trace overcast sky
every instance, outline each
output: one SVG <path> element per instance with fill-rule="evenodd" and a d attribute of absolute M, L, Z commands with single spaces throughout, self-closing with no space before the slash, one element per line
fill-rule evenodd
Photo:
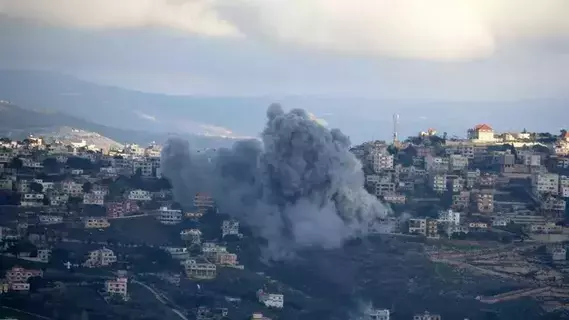
<path fill-rule="evenodd" d="M 27 68 L 59 71 L 102 83 L 155 92 L 218 95 L 307 95 L 346 96 L 409 99 L 489 100 L 535 98 L 568 98 L 569 90 L 569 0 L 231 0 L 0 0 L 0 68 Z"/>

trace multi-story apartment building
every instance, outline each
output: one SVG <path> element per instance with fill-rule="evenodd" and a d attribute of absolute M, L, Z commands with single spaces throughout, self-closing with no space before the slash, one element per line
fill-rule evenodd
<path fill-rule="evenodd" d="M 395 192 L 396 188 L 395 182 L 387 181 L 384 180 L 377 183 L 376 182 L 375 189 L 375 195 L 379 197 L 384 195 L 387 194 L 391 194 Z"/>
<path fill-rule="evenodd" d="M 180 223 L 182 221 L 182 217 L 183 215 L 181 210 L 175 209 L 170 209 L 167 207 L 161 207 L 158 211 L 158 213 L 157 218 L 160 223 L 167 225 L 172 225 Z"/>
<path fill-rule="evenodd" d="M 162 249 L 169 253 L 172 258 L 178 260 L 186 260 L 190 257 L 190 253 L 186 247 L 163 247 Z"/>
<path fill-rule="evenodd" d="M 390 154 L 386 152 L 386 153 L 379 152 L 375 152 L 370 154 L 372 167 L 374 171 L 374 172 L 379 173 L 384 171 L 387 170 L 393 169 L 394 164 L 394 160 L 393 155 Z"/>
<path fill-rule="evenodd" d="M 110 226 L 110 224 L 107 219 L 108 218 L 102 217 L 89 217 L 85 219 L 84 220 L 84 224 L 85 228 L 94 229 L 102 229 L 106 228 Z"/>
<path fill-rule="evenodd" d="M 449 156 L 449 170 L 452 171 L 460 171 L 465 169 L 468 168 L 468 158 L 464 156 L 457 154 L 453 154 Z"/>
<path fill-rule="evenodd" d="M 561 175 L 563 176 L 559 176 L 559 195 L 564 198 L 568 198 L 569 196 L 569 176 L 567 176 Z"/>
<path fill-rule="evenodd" d="M 390 310 L 386 309 L 373 309 L 375 310 L 371 310 L 366 314 L 366 318 L 364 319 L 371 320 L 390 320 Z"/>
<path fill-rule="evenodd" d="M 151 192 L 144 190 L 138 189 L 136 190 L 131 190 L 128 194 L 127 198 L 130 200 L 139 201 L 151 201 L 152 199 L 152 197 Z"/>
<path fill-rule="evenodd" d="M 52 206 L 59 206 L 67 204 L 69 197 L 67 194 L 63 194 L 53 193 L 49 198 L 51 207 Z"/>
<path fill-rule="evenodd" d="M 483 173 L 485 174 L 481 174 L 478 180 L 478 184 L 480 187 L 481 188 L 494 188 L 494 187 L 496 183 L 497 176 L 493 174 Z"/>
<path fill-rule="evenodd" d="M 493 190 L 482 190 L 476 194 L 476 203 L 478 211 L 478 212 L 488 214 L 493 212 L 494 210 L 494 199 Z"/>
<path fill-rule="evenodd" d="M 463 190 L 464 189 L 464 185 L 465 183 L 463 178 L 459 176 L 455 175 L 447 175 L 447 188 L 449 188 L 449 186 L 453 193 L 457 193 Z"/>
<path fill-rule="evenodd" d="M 427 219 L 425 218 L 411 218 L 413 219 L 409 219 L 408 224 L 409 222 L 409 233 L 413 234 L 417 234 L 426 235 L 427 229 Z"/>
<path fill-rule="evenodd" d="M 541 194 L 546 194 L 557 195 L 559 192 L 559 175 L 554 173 L 537 173 L 532 176 L 532 187 L 534 194 L 538 195 Z"/>
<path fill-rule="evenodd" d="M 108 294 L 121 296 L 120 297 L 125 300 L 128 296 L 128 282 L 127 278 L 123 277 L 118 277 L 117 279 L 113 280 L 109 280 L 105 281 L 105 292 Z"/>
<path fill-rule="evenodd" d="M 27 282 L 29 278 L 34 277 L 43 277 L 43 270 L 27 269 L 21 267 L 15 266 L 13 268 L 7 271 L 5 277 L 8 283 L 20 283 Z"/>
<path fill-rule="evenodd" d="M 229 266 L 235 266 L 238 264 L 237 255 L 233 253 L 223 252 L 221 252 L 216 254 L 215 259 L 215 263 L 224 266 L 222 265 Z"/>
<path fill-rule="evenodd" d="M 404 194 L 392 193 L 387 193 L 382 196 L 384 202 L 396 204 L 405 204 L 407 199 L 405 195 Z"/>
<path fill-rule="evenodd" d="M 137 203 L 133 200 L 123 200 L 123 201 L 108 203 L 106 207 L 107 213 L 107 218 L 118 218 L 123 216 L 129 214 L 136 212 L 140 210 L 140 208 Z"/>
<path fill-rule="evenodd" d="M 133 161 L 133 173 L 135 174 L 140 170 L 141 175 L 143 176 L 150 177 L 154 175 L 154 171 L 152 170 L 154 169 L 153 164 L 150 160 L 144 159 L 139 160 Z"/>
<path fill-rule="evenodd" d="M 473 144 L 469 143 L 465 143 L 461 141 L 459 142 L 447 141 L 447 143 L 445 151 L 446 155 L 454 155 L 452 154 L 460 155 L 468 159 L 473 159 L 474 157 L 474 148 Z"/>
<path fill-rule="evenodd" d="M 88 193 L 84 193 L 83 198 L 83 204 L 88 205 L 96 205 L 103 206 L 104 204 L 104 198 L 105 198 L 104 194 L 103 194 L 99 192 L 90 192 Z"/>
<path fill-rule="evenodd" d="M 414 315 L 413 320 L 441 320 L 441 316 L 436 314 L 432 314 L 426 311 L 423 313 Z"/>
<path fill-rule="evenodd" d="M 562 217 L 565 211 L 566 207 L 566 201 L 562 199 L 551 196 L 550 196 L 545 199 L 545 200 L 541 202 L 541 208 L 544 213 L 553 215 L 557 217 Z"/>
<path fill-rule="evenodd" d="M 429 172 L 433 171 L 438 172 L 447 172 L 449 168 L 449 158 L 443 157 L 437 157 L 429 155 L 425 158 L 425 169 Z"/>
<path fill-rule="evenodd" d="M 101 267 L 109 266 L 117 261 L 117 258 L 113 251 L 107 248 L 104 248 L 96 250 L 90 252 L 87 259 L 83 265 L 88 268 Z"/>
<path fill-rule="evenodd" d="M 186 261 L 185 266 L 184 264 L 187 277 L 191 279 L 204 280 L 213 279 L 216 277 L 217 273 L 216 265 L 211 263 L 205 262 L 199 262 L 193 259 L 191 259 Z"/>
<path fill-rule="evenodd" d="M 459 225 L 461 221 L 461 216 L 460 212 L 458 212 L 451 210 L 444 210 L 439 212 L 439 216 L 438 221 L 442 223 L 447 223 L 457 225 Z"/>
<path fill-rule="evenodd" d="M 282 309 L 284 306 L 284 295 L 280 294 L 267 293 L 262 290 L 258 290 L 257 292 L 257 296 L 260 303 L 264 304 L 265 306 L 269 308 L 273 308 Z"/>
<path fill-rule="evenodd" d="M 557 168 L 564 169 L 565 169 L 569 168 L 569 157 L 558 157 L 556 160 L 556 164 Z"/>
<path fill-rule="evenodd" d="M 426 231 L 425 236 L 428 238 L 433 238 L 435 239 L 440 237 L 439 228 L 439 224 L 438 220 L 434 219 L 426 219 Z"/>
<path fill-rule="evenodd" d="M 48 225 L 57 224 L 63 223 L 63 218 L 62 216 L 46 215 L 39 215 L 38 218 L 40 224 Z"/>
<path fill-rule="evenodd" d="M 431 177 L 430 182 L 432 190 L 438 193 L 443 193 L 447 191 L 447 178 L 445 174 L 432 174 Z"/>
<path fill-rule="evenodd" d="M 62 192 L 67 195 L 71 197 L 77 197 L 82 196 L 83 192 L 83 184 L 71 180 L 67 180 L 62 183 Z"/>
<path fill-rule="evenodd" d="M 470 201 L 471 195 L 469 191 L 462 191 L 457 194 L 452 195 L 452 206 L 453 210 L 464 210 L 468 208 Z"/>

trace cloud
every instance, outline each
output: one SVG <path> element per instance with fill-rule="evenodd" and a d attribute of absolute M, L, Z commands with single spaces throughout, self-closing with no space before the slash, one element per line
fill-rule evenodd
<path fill-rule="evenodd" d="M 213 1 L 207 0 L 188 1 L 172 0 L 24 0 L 0 0 L 0 13 L 10 16 L 36 20 L 65 26 L 92 29 L 123 28 L 148 27 L 156 26 L 176 29 L 186 32 L 208 36 L 236 36 L 240 34 L 232 24 L 220 18 L 213 6 Z"/>
<path fill-rule="evenodd" d="M 99 28 L 113 28 L 155 26 L 167 27 L 205 36 L 231 36 L 242 35 L 254 39 L 342 53 L 439 60 L 466 60 L 486 57 L 493 54 L 503 45 L 535 38 L 569 37 L 569 0 L 555 0 L 525 1 L 521 5 L 520 0 L 274 0 L 100 0 L 0 0 L 0 12 L 8 15 L 34 19 L 76 27 Z"/>

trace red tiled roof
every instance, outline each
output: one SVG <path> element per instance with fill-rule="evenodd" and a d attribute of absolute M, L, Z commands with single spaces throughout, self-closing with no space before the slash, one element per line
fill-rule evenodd
<path fill-rule="evenodd" d="M 565 139 L 569 139 L 569 131 L 565 132 L 565 133 L 563 137 Z"/>
<path fill-rule="evenodd" d="M 476 125 L 474 129 L 477 131 L 493 131 L 493 130 L 489 125 L 485 124 L 480 124 Z"/>

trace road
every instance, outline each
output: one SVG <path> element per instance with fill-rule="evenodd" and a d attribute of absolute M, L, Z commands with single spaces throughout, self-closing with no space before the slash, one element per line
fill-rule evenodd
<path fill-rule="evenodd" d="M 155 298 L 164 305 L 167 306 L 169 304 L 166 298 L 161 294 L 155 290 L 151 287 L 142 282 L 132 279 L 131 282 L 139 285 L 145 288 L 154 294 Z M 174 308 L 170 308 L 171 311 L 175 313 L 178 317 L 184 320 L 189 320 L 182 312 Z"/>

